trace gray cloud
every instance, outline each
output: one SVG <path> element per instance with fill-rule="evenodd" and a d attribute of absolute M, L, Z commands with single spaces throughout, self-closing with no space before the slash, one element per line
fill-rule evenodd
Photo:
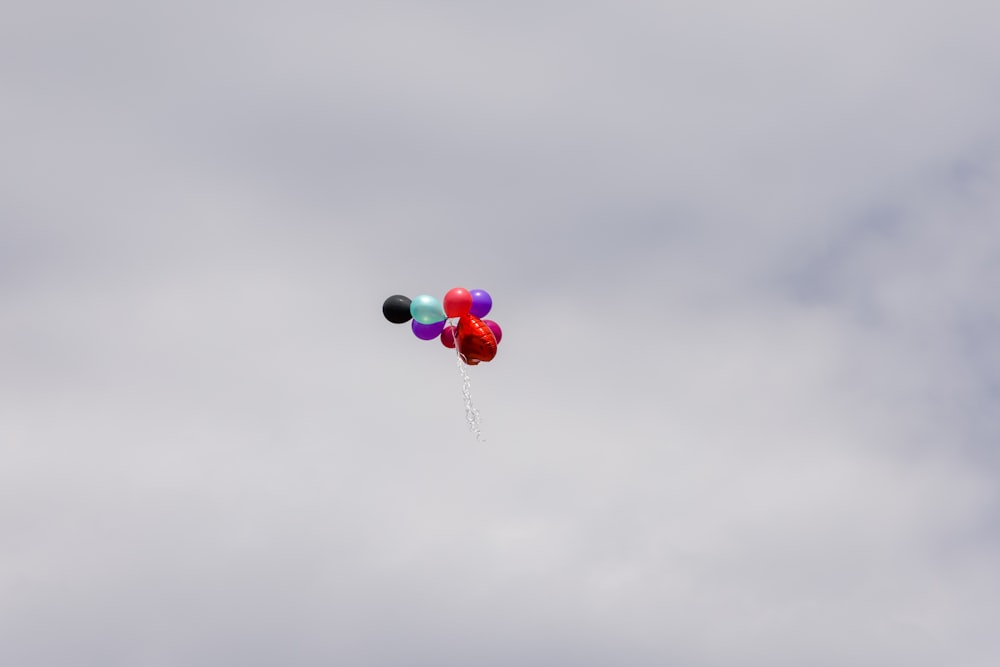
<path fill-rule="evenodd" d="M 994 665 L 998 657 L 997 493 L 998 253 L 997 9 L 986 3 L 749 3 L 727 9 L 636 1 L 584 8 L 568 3 L 509 3 L 496 9 L 449 3 L 311 3 L 234 5 L 223 1 L 141 7 L 114 2 L 25 6 L 9 12 L 0 31 L 4 161 L 0 162 L 0 650 L 4 664 L 701 665 Z M 457 283 L 491 290 L 505 335 L 498 360 L 471 372 L 488 442 L 480 446 L 464 428 L 459 374 L 450 353 L 382 320 L 377 307 L 392 292 L 442 294 Z"/>

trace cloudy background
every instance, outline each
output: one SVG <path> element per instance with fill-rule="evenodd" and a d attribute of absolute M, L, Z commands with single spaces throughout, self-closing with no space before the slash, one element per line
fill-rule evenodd
<path fill-rule="evenodd" d="M 327 665 L 390 666 L 995 666 L 1000 657 L 1000 156 L 1000 6 L 991 1 L 506 2 L 130 2 L 95 0 L 5 5 L 0 32 L 0 663 L 21 666 Z M 381 319 L 380 302 L 391 293 L 442 295 L 454 285 L 490 290 L 505 336 L 496 362 L 470 370 L 487 443 L 468 433 L 454 356 Z"/>

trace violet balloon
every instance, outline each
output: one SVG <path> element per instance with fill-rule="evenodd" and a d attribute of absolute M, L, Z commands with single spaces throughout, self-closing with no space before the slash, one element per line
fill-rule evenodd
<path fill-rule="evenodd" d="M 488 292 L 484 290 L 475 289 L 470 291 L 472 298 L 472 304 L 469 313 L 479 318 L 484 317 L 492 309 L 492 299 Z"/>
<path fill-rule="evenodd" d="M 415 336 L 420 339 L 425 341 L 432 340 L 438 337 L 444 328 L 445 324 L 445 320 L 429 324 L 424 324 L 415 319 L 411 320 L 411 328 Z"/>

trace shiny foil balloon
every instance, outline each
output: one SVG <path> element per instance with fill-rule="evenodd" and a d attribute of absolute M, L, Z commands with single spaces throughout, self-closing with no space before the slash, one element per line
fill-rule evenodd
<path fill-rule="evenodd" d="M 497 350 L 497 342 L 492 330 L 480 319 L 474 315 L 466 314 L 459 318 L 455 335 L 455 340 L 459 353 L 466 364 L 475 365 L 481 362 L 488 362 L 495 357 Z"/>

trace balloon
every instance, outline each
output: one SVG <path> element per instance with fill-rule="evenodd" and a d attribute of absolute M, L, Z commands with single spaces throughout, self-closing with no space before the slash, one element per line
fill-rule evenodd
<path fill-rule="evenodd" d="M 492 297 L 484 290 L 475 289 L 470 292 L 472 299 L 472 304 L 469 313 L 479 318 L 481 318 L 488 314 L 492 306 Z"/>
<path fill-rule="evenodd" d="M 443 306 L 445 314 L 450 318 L 455 318 L 468 313 L 473 303 L 473 297 L 469 291 L 459 286 L 448 291 L 443 300 Z"/>
<path fill-rule="evenodd" d="M 497 344 L 499 344 L 501 340 L 502 336 L 502 330 L 499 324 L 494 321 L 490 320 L 483 320 L 483 323 L 491 330 L 494 335 Z"/>
<path fill-rule="evenodd" d="M 446 317 L 441 305 L 434 297 L 427 295 L 420 295 L 414 298 L 410 306 L 410 311 L 413 318 L 417 321 L 423 324 L 431 324 L 445 320 Z"/>
<path fill-rule="evenodd" d="M 455 339 L 456 327 L 453 325 L 447 325 L 441 333 L 440 338 L 441 341 L 444 346 L 450 349 L 454 349 L 456 345 Z"/>
<path fill-rule="evenodd" d="M 410 309 L 411 301 L 408 297 L 401 295 L 394 295 L 387 298 L 383 304 L 382 311 L 385 318 L 390 322 L 400 324 L 407 322 L 412 318 Z"/>
<path fill-rule="evenodd" d="M 431 340 L 438 337 L 441 334 L 445 324 L 444 320 L 429 324 L 424 324 L 414 319 L 411 323 L 411 328 L 415 336 L 422 340 Z"/>
<path fill-rule="evenodd" d="M 464 362 L 469 365 L 475 365 L 481 362 L 488 362 L 495 357 L 497 350 L 496 338 L 490 328 L 479 318 L 467 313 L 459 318 L 456 333 L 456 343 L 460 354 Z"/>

